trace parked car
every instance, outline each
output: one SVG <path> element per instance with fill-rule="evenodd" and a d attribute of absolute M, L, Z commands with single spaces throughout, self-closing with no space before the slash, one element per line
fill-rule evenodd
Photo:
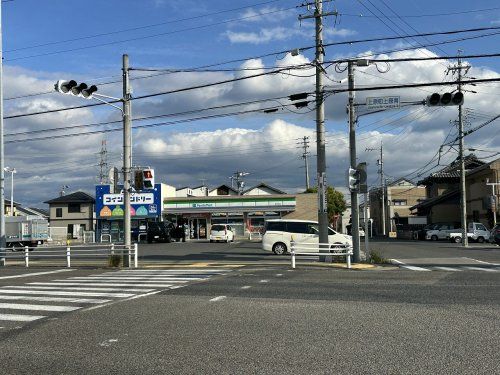
<path fill-rule="evenodd" d="M 468 224 L 467 229 L 467 237 L 470 239 L 479 243 L 482 243 L 486 241 L 489 241 L 490 237 L 490 231 L 481 223 L 473 222 Z M 462 240 L 462 231 L 461 229 L 457 231 L 450 232 L 447 237 L 451 242 L 460 243 Z"/>
<path fill-rule="evenodd" d="M 426 238 L 427 232 L 436 228 L 439 224 L 433 223 L 435 224 L 428 224 L 423 227 L 423 228 L 418 230 L 416 235 L 418 240 L 425 240 Z"/>
<path fill-rule="evenodd" d="M 233 242 L 234 240 L 234 233 L 230 225 L 224 224 L 216 224 L 211 226 L 209 240 L 210 238 L 210 242 L 220 242 L 218 241 L 227 242 Z"/>
<path fill-rule="evenodd" d="M 436 223 L 435 227 L 431 230 L 427 230 L 426 235 L 426 239 L 429 240 L 435 241 L 439 240 L 443 240 L 449 238 L 449 234 L 452 232 L 456 232 L 461 226 L 457 221 L 453 223 Z"/>
<path fill-rule="evenodd" d="M 285 254 L 289 251 L 291 241 L 297 242 L 314 243 L 319 243 L 319 232 L 318 223 L 313 221 L 297 220 L 276 219 L 266 221 L 264 234 L 262 240 L 262 249 L 266 251 L 272 251 L 277 255 Z M 328 227 L 328 242 L 331 244 L 346 244 L 352 247 L 352 236 L 342 234 L 338 233 L 332 229 Z M 310 249 L 312 253 L 316 249 Z"/>
<path fill-rule="evenodd" d="M 496 238 L 499 238 L 500 240 L 500 224 L 496 224 L 491 230 L 490 235 L 490 242 L 493 243 L 497 243 L 498 245 L 498 242 L 496 242 Z"/>
<path fill-rule="evenodd" d="M 175 228 L 171 222 L 166 221 L 164 222 L 151 222 L 148 224 L 147 235 L 147 243 L 151 243 L 155 241 L 162 242 L 171 242 L 172 236 L 172 232 Z"/>

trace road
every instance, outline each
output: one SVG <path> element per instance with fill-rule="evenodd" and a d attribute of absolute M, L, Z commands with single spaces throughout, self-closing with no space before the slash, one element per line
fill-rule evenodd
<path fill-rule="evenodd" d="M 292 271 L 287 265 L 235 267 L 194 267 L 187 263 L 182 267 L 135 270 L 80 269 L 55 273 L 0 279 L 0 295 L 13 296 L 2 291 L 16 289 L 21 297 L 25 291 L 62 292 L 77 280 L 85 285 L 74 291 L 73 298 L 108 299 L 107 303 L 57 302 L 58 305 L 83 307 L 72 311 L 43 313 L 46 317 L 0 329 L 0 354 L 3 374 L 169 374 L 242 373 L 311 374 L 396 373 L 401 374 L 499 374 L 500 272 L 483 272 L 465 269 L 461 272 L 414 272 L 408 269 L 391 267 L 362 271 L 317 267 L 300 267 Z M 112 286 L 129 290 L 131 297 L 88 297 L 78 293 L 96 293 L 88 288 L 108 288 L 118 282 L 129 286 Z M 183 281 L 181 289 L 160 285 L 194 275 L 203 275 L 200 279 Z M 20 276 L 27 271 L 19 268 L 9 268 L 4 276 Z M 40 289 L 48 283 L 60 283 L 57 289 Z M 124 289 L 102 293 L 128 293 Z M 52 305 L 57 303 L 38 301 L 38 305 Z M 48 272 L 46 268 L 29 273 Z M 0 315 L 10 310 L 0 309 Z"/>

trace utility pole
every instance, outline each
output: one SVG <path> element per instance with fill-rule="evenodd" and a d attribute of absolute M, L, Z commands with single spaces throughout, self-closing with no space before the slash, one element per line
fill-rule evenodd
<path fill-rule="evenodd" d="M 247 172 L 243 172 L 237 171 L 230 177 L 231 179 L 231 187 L 234 188 L 233 185 L 233 181 L 236 180 L 236 187 L 238 191 L 238 195 L 242 195 L 243 190 L 244 186 L 244 181 L 241 180 L 241 178 L 245 176 L 251 174 Z"/>
<path fill-rule="evenodd" d="M 462 237 L 462 247 L 468 247 L 467 227 L 466 196 L 465 171 L 464 152 L 464 133 L 463 114 L 462 103 L 458 107 L 459 145 L 460 176 L 460 205 L 461 215 Z M 458 54 L 457 65 L 448 68 L 448 74 L 450 71 L 454 74 L 456 71 L 458 75 L 458 84 L 457 89 L 459 93 L 462 93 L 462 84 L 461 82 L 463 77 L 462 70 L 465 70 L 465 75 L 471 67 L 468 65 L 464 66 L 460 55 L 462 51 L 459 49 Z"/>
<path fill-rule="evenodd" d="M 4 115 L 3 100 L 3 50 L 2 19 L 2 6 L 0 1 L 0 266 L 5 266 L 6 244 L 5 217 L 5 172 L 4 170 L 5 166 L 4 143 L 4 126 L 3 119 Z"/>
<path fill-rule="evenodd" d="M 108 181 L 108 170 L 107 155 L 106 140 L 102 140 L 101 144 L 100 159 L 99 165 L 100 169 L 99 176 L 99 183 L 102 185 L 107 183 Z"/>
<path fill-rule="evenodd" d="M 354 100 L 354 61 L 348 61 L 348 86 L 349 90 L 348 101 L 349 123 L 349 140 L 350 162 L 350 167 L 355 170 L 357 166 L 356 149 L 356 141 L 355 132 L 356 122 Z M 351 231 L 353 246 L 353 261 L 357 263 L 360 261 L 360 249 L 359 226 L 359 214 L 358 193 L 358 189 L 351 189 Z"/>
<path fill-rule="evenodd" d="M 380 157 L 377 161 L 377 163 L 380 167 L 378 171 L 380 175 L 380 179 L 381 201 L 381 209 L 382 233 L 385 237 L 386 233 L 385 216 L 385 182 L 383 166 L 384 162 L 383 161 L 383 143 L 381 140 L 381 144 L 379 149 L 371 148 L 366 148 L 365 151 L 380 151 Z"/>
<path fill-rule="evenodd" d="M 131 94 L 129 76 L 129 56 L 124 53 L 122 62 L 123 62 L 123 111 L 123 159 L 124 207 L 124 245 L 127 250 L 131 250 L 131 207 L 130 198 L 132 154 L 131 149 Z M 124 257 L 124 259 L 128 259 L 128 257 Z"/>
<path fill-rule="evenodd" d="M 310 147 L 309 144 L 309 137 L 305 135 L 302 139 L 302 143 L 303 153 L 301 157 L 304 159 L 305 175 L 306 189 L 307 191 L 310 187 L 309 180 L 309 174 L 308 157 L 310 153 L 306 150 Z"/>
<path fill-rule="evenodd" d="M 316 104 L 317 164 L 318 200 L 319 243 L 323 244 L 328 243 L 328 218 L 327 207 L 326 184 L 326 163 L 324 109 L 324 95 L 323 76 L 324 72 L 323 63 L 324 52 L 323 39 L 323 16 L 338 15 L 336 11 L 333 12 L 323 13 L 323 0 L 314 0 L 315 10 L 313 15 L 299 16 L 299 20 L 315 18 L 315 34 L 316 50 L 315 54 L 316 76 Z M 320 252 L 328 252 L 327 248 L 323 251 L 320 247 Z M 323 256 L 322 261 L 327 260 Z"/>

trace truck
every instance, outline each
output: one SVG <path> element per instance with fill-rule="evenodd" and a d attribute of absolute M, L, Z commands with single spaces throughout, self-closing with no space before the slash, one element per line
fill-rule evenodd
<path fill-rule="evenodd" d="M 34 247 L 46 243 L 49 236 L 48 222 L 44 217 L 33 215 L 28 215 L 24 216 L 5 216 L 5 223 L 6 243 L 8 247 L 12 247 L 14 248 L 27 246 Z"/>
<path fill-rule="evenodd" d="M 486 241 L 489 241 L 490 237 L 490 231 L 481 223 L 473 222 L 468 224 L 467 229 L 467 237 L 470 239 L 479 243 L 482 243 Z M 462 231 L 461 229 L 448 233 L 447 238 L 452 242 L 458 243 L 462 242 Z"/>

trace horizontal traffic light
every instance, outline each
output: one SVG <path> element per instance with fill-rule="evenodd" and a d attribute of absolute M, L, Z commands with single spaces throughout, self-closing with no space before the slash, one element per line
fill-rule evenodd
<path fill-rule="evenodd" d="M 434 93 L 426 98 L 426 105 L 431 106 L 451 106 L 462 105 L 464 102 L 464 96 L 462 92 L 458 92 L 452 93 L 447 92 L 442 94 L 438 93 Z"/>
<path fill-rule="evenodd" d="M 97 86 L 93 85 L 89 87 L 86 83 L 82 83 L 78 84 L 76 81 L 72 80 L 67 81 L 65 80 L 59 80 L 55 85 L 55 90 L 60 93 L 82 97 L 86 99 L 91 99 L 94 93 L 98 91 Z"/>

